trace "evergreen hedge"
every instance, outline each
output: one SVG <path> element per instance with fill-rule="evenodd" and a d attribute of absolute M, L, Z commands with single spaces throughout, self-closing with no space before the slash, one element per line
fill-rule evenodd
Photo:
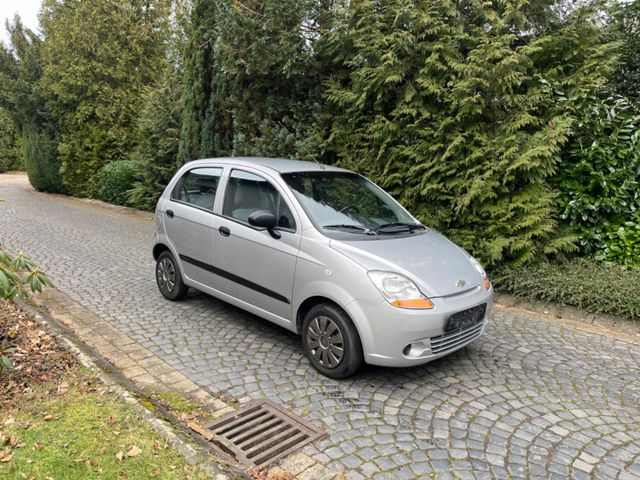
<path fill-rule="evenodd" d="M 22 137 L 22 144 L 25 166 L 31 185 L 37 190 L 45 192 L 64 193 L 65 190 L 60 173 L 60 163 L 57 156 L 57 142 L 54 134 L 46 130 L 38 131 L 36 127 L 32 125 L 24 126 Z"/>
<path fill-rule="evenodd" d="M 354 2 L 327 40 L 327 52 L 340 63 L 343 72 L 330 80 L 326 96 L 331 106 L 323 146 L 328 155 L 342 165 L 364 173 L 388 190 L 424 222 L 441 230 L 489 266 L 508 263 L 523 264 L 537 257 L 574 250 L 573 237 L 558 227 L 550 179 L 557 173 L 557 159 L 570 134 L 574 117 L 556 104 L 555 90 L 574 92 L 598 89 L 612 69 L 612 46 L 592 22 L 594 12 L 581 9 L 565 20 L 549 26 L 539 26 L 539 11 L 531 9 L 535 2 L 465 2 L 459 5 L 448 1 L 391 0 Z"/>
<path fill-rule="evenodd" d="M 113 204 L 122 205 L 130 205 L 129 198 L 130 192 L 139 179 L 137 167 L 135 161 L 125 160 L 113 161 L 104 166 L 99 173 L 98 178 L 98 186 L 99 184 L 98 197 L 102 200 Z"/>
<path fill-rule="evenodd" d="M 575 306 L 591 313 L 604 313 L 640 321 L 640 269 L 624 269 L 615 265 L 609 265 L 586 259 L 575 259 L 569 262 L 557 263 L 544 262 L 517 268 L 504 269 L 493 277 L 495 287 L 500 291 L 513 294 L 532 301 L 554 302 L 563 305 Z"/>

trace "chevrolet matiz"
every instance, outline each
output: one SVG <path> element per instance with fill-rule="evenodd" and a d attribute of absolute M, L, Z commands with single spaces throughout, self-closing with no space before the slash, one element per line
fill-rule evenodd
<path fill-rule="evenodd" d="M 441 234 L 419 222 L 387 193 L 363 176 L 344 169 L 309 162 L 261 158 L 218 158 L 193 161 L 181 167 L 157 203 L 153 247 L 158 289 L 169 301 L 184 298 L 190 286 L 301 335 L 302 347 L 312 366 L 327 377 L 344 378 L 356 372 L 363 362 L 382 366 L 403 367 L 426 363 L 460 349 L 479 338 L 485 330 L 493 299 L 492 285 L 480 262 Z"/>

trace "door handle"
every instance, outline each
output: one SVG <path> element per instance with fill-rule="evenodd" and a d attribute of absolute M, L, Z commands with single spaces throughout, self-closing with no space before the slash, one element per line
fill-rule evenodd
<path fill-rule="evenodd" d="M 173 218 L 174 217 L 174 213 L 173 210 L 166 210 L 166 214 L 169 218 Z"/>
<path fill-rule="evenodd" d="M 230 234 L 230 230 L 228 227 L 222 226 L 220 227 L 219 228 L 219 233 L 223 236 L 228 237 Z"/>

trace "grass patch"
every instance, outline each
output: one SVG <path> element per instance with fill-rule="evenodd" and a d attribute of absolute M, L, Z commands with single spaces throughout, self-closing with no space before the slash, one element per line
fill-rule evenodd
<path fill-rule="evenodd" d="M 201 414 L 205 412 L 204 408 L 183 394 L 173 391 L 161 391 L 157 392 L 154 392 L 153 397 L 155 398 L 165 405 L 173 412 L 179 414 Z"/>
<path fill-rule="evenodd" d="M 160 404 L 179 419 L 187 426 L 192 422 L 202 426 L 210 423 L 220 418 L 220 415 L 216 415 L 209 409 L 202 404 L 181 393 L 174 391 L 157 391 L 150 394 L 155 402 Z M 155 409 L 155 405 L 147 399 L 143 400 L 143 404 L 147 403 L 152 407 L 149 409 Z"/>
<path fill-rule="evenodd" d="M 45 384 L 24 395 L 1 412 L 0 429 L 5 438 L 4 453 L 10 455 L 10 460 L 0 463 L 0 478 L 15 479 L 27 478 L 82 479 L 204 479 L 209 477 L 195 467 L 188 464 L 173 450 L 164 443 L 136 412 L 97 380 L 82 370 L 78 370 L 76 377 L 68 382 L 68 391 L 60 393 L 59 386 Z"/>
<path fill-rule="evenodd" d="M 579 308 L 591 313 L 607 314 L 640 321 L 640 269 L 624 269 L 618 266 L 605 264 L 596 261 L 583 259 L 575 259 L 561 263 L 542 263 L 504 270 L 495 275 L 494 282 L 498 291 L 512 294 L 528 300 L 550 302 Z"/>

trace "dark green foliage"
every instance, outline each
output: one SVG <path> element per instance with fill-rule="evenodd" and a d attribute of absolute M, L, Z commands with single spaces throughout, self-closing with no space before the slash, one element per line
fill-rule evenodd
<path fill-rule="evenodd" d="M 53 132 L 43 129 L 39 130 L 36 126 L 28 125 L 23 128 L 22 143 L 24 160 L 26 169 L 30 182 L 35 189 L 40 191 L 57 193 L 64 192 L 63 186 L 60 174 L 60 164 L 57 155 L 57 140 Z"/>
<path fill-rule="evenodd" d="M 596 258 L 602 260 L 624 266 L 640 268 L 640 215 L 636 215 L 633 221 L 629 221 L 615 228 L 610 228 L 601 235 L 601 244 L 600 251 L 596 254 Z"/>
<path fill-rule="evenodd" d="M 234 2 L 219 19 L 219 38 L 216 44 L 219 63 L 227 75 L 228 87 L 233 115 L 233 154 L 244 156 L 268 156 L 307 159 L 313 150 L 309 140 L 318 113 L 323 78 L 331 67 L 329 62 L 321 65 L 316 55 L 318 44 L 322 42 L 322 31 L 329 26 L 328 3 L 313 0 L 248 0 L 240 7 Z"/>
<path fill-rule="evenodd" d="M 618 96 L 602 98 L 594 94 L 589 94 L 561 100 L 560 106 L 576 119 L 573 125 L 571 139 L 562 152 L 557 175 L 552 180 L 559 193 L 557 199 L 559 211 L 563 220 L 579 237 L 579 242 L 583 253 L 592 254 L 600 249 L 604 236 L 612 241 L 621 225 L 640 215 L 640 114 L 623 98 Z"/>
<path fill-rule="evenodd" d="M 232 119 L 225 102 L 228 95 L 225 78 L 218 64 L 214 51 L 218 28 L 217 24 L 219 15 L 228 2 L 221 0 L 196 0 L 193 7 L 190 40 L 185 56 L 184 81 L 184 109 L 179 151 L 180 162 L 184 163 L 193 159 L 227 155 L 232 151 Z"/>
<path fill-rule="evenodd" d="M 0 106 L 0 172 L 12 170 L 18 170 L 23 168 L 22 155 L 20 144 L 20 135 L 16 128 L 14 121 L 5 109 Z"/>
<path fill-rule="evenodd" d="M 7 27 L 10 35 L 9 47 L 0 44 L 0 104 L 9 115 L 15 129 L 20 135 L 21 155 L 31 183 L 38 190 L 61 193 L 64 189 L 59 172 L 60 163 L 57 158 L 57 138 L 55 124 L 39 87 L 39 82 L 42 76 L 43 64 L 41 56 L 42 40 L 34 33 L 24 27 L 17 16 Z"/>
<path fill-rule="evenodd" d="M 615 38 L 621 42 L 621 48 L 622 58 L 613 78 L 614 87 L 619 94 L 623 95 L 640 107 L 640 1 L 615 1 L 610 9 L 611 15 L 611 23 L 610 28 Z"/>
<path fill-rule="evenodd" d="M 320 106 L 320 96 L 323 89 L 322 80 L 331 68 L 331 62 L 319 63 L 316 47 L 330 22 L 329 7 L 332 2 L 318 2 L 310 0 L 248 0 L 241 3 L 227 0 L 200 0 L 194 5 L 192 34 L 185 69 L 185 110 L 180 152 L 181 161 L 211 156 L 236 155 L 270 156 L 308 158 L 313 155 L 314 145 L 311 140 Z"/>
<path fill-rule="evenodd" d="M 41 27 L 46 40 L 43 46 L 43 56 L 46 66 L 41 83 L 59 128 L 59 143 L 58 150 L 63 178 L 72 193 L 81 196 L 96 196 L 99 187 L 97 174 L 103 166 L 111 161 L 130 156 L 135 144 L 135 122 L 140 108 L 143 89 L 156 81 L 163 67 L 168 14 L 168 0 L 107 0 L 93 1 L 67 0 L 63 1 L 44 0 Z"/>
<path fill-rule="evenodd" d="M 130 192 L 139 179 L 137 174 L 138 172 L 136 162 L 127 160 L 121 160 L 119 161 L 113 161 L 104 166 L 101 170 L 98 176 L 98 186 L 99 184 L 98 197 L 102 200 L 113 204 L 122 205 L 129 205 L 129 198 Z"/>
<path fill-rule="evenodd" d="M 553 15 L 542 3 L 533 15 L 526 2 L 424 2 L 404 0 L 354 2 L 329 40 L 328 50 L 344 69 L 330 83 L 327 98 L 332 106 L 323 143 L 327 153 L 341 164 L 371 176 L 426 223 L 439 228 L 489 266 L 509 262 L 521 264 L 537 256 L 572 249 L 572 237 L 562 235 L 554 218 L 554 195 L 547 181 L 556 171 L 556 160 L 571 131 L 572 117 L 554 106 L 554 89 L 585 90 L 596 88 L 611 70 L 612 45 L 605 44 L 588 11 L 576 11 L 565 20 L 540 27 L 537 19 L 541 8 L 550 19 Z"/>
<path fill-rule="evenodd" d="M 640 269 L 626 270 L 614 265 L 608 265 L 584 259 L 577 259 L 564 263 L 540 263 L 518 268 L 511 268 L 502 272 L 494 278 L 494 284 L 499 291 L 513 294 L 529 300 L 550 302 L 577 307 L 593 313 L 603 313 L 640 320 Z"/>
<path fill-rule="evenodd" d="M 148 88 L 145 97 L 145 101 L 138 120 L 138 144 L 134 152 L 134 157 L 140 180 L 130 192 L 129 203 L 134 207 L 150 210 L 154 209 L 159 197 L 179 166 L 178 159 L 178 150 L 182 117 L 181 101 L 182 83 L 179 74 L 173 66 L 168 66 L 159 84 L 153 88 Z"/>

